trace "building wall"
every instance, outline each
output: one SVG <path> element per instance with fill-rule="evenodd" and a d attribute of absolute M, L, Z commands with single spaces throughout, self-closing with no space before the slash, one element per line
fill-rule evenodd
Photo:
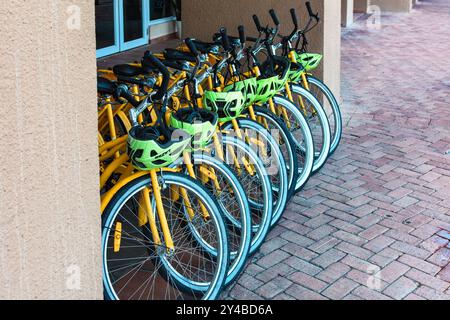
<path fill-rule="evenodd" d="M 290 8 L 296 8 L 301 25 L 307 22 L 307 12 L 304 4 L 307 0 L 257 0 L 231 0 L 227 1 L 219 0 L 182 0 L 183 37 L 194 37 L 207 41 L 211 41 L 213 33 L 218 32 L 219 28 L 223 26 L 227 27 L 229 35 L 237 35 L 237 27 L 241 24 L 245 26 L 247 35 L 255 36 L 257 32 L 251 15 L 258 14 L 262 25 L 273 24 L 268 12 L 272 7 L 277 13 L 281 23 L 280 34 L 287 35 L 293 30 L 292 20 L 289 12 Z M 340 94 L 340 62 L 341 0 L 311 0 L 314 10 L 319 12 L 322 22 L 308 36 L 310 42 L 309 51 L 313 52 L 324 53 L 324 64 L 317 70 L 316 75 L 324 79 L 339 98 Z"/>
<path fill-rule="evenodd" d="M 0 80 L 0 93 L 3 98 L 0 122 L 0 149 L 2 153 L 0 168 L 0 283 L 0 299 L 102 299 L 100 225 L 98 184 L 99 180 L 97 136 L 95 36 L 94 15 L 94 1 L 68 0 L 9 0 L 0 5 L 0 59 L 2 63 L 2 76 Z"/>
<path fill-rule="evenodd" d="M 150 37 L 151 39 L 155 39 L 167 36 L 173 34 L 177 32 L 176 26 L 176 22 L 174 21 L 168 21 L 170 22 L 166 22 L 154 25 L 150 27 Z"/>
<path fill-rule="evenodd" d="M 370 7 L 371 1 L 372 0 L 354 0 L 354 8 L 355 12 L 363 13 L 367 13 L 369 5 Z"/>
<path fill-rule="evenodd" d="M 341 5 L 341 23 L 343 27 L 348 27 L 352 25 L 353 21 L 354 1 L 352 0 L 342 0 Z"/>
<path fill-rule="evenodd" d="M 256 28 L 252 18 L 253 13 L 258 15 L 262 25 L 273 24 L 268 11 L 272 8 L 276 11 L 281 23 L 280 33 L 285 35 L 291 32 L 293 28 L 292 20 L 289 12 L 290 8 L 296 8 L 300 23 L 305 23 L 307 16 L 306 10 L 304 6 L 305 0 L 284 0 L 280 1 L 272 0 L 258 0 L 255 6 L 255 0 L 232 0 L 228 1 L 216 0 L 184 0 L 182 3 L 183 37 L 194 37 L 207 41 L 211 41 L 213 33 L 218 32 L 220 27 L 224 26 L 227 28 L 230 35 L 237 35 L 237 27 L 241 24 L 245 26 L 246 34 L 250 36 L 257 36 Z M 310 33 L 310 48 L 314 51 L 321 49 L 322 45 L 321 37 L 319 35 L 323 33 L 323 24 L 321 24 Z M 323 11 L 323 5 L 322 0 L 312 0 L 313 6 L 317 11 Z M 202 11 L 201 15 L 197 14 Z"/>
<path fill-rule="evenodd" d="M 326 4 L 324 7 L 324 12 L 322 16 L 325 22 L 324 24 L 323 37 L 323 52 L 324 56 L 322 76 L 321 76 L 324 81 L 330 88 L 335 95 L 339 102 L 342 100 L 341 95 L 341 17 L 338 12 L 341 12 L 341 0 L 325 0 Z"/>

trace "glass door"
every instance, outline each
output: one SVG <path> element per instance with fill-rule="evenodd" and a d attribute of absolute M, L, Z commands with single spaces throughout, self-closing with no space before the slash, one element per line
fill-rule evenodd
<path fill-rule="evenodd" d="M 97 58 L 115 53 L 120 50 L 120 30 L 119 17 L 120 13 L 119 11 L 118 0 L 95 0 L 95 12 L 96 34 Z"/>
<path fill-rule="evenodd" d="M 174 9 L 172 4 L 172 0 L 150 0 L 150 20 L 153 21 L 159 21 L 171 18 L 173 18 L 175 15 Z"/>
<path fill-rule="evenodd" d="M 137 47 L 148 43 L 148 33 L 147 26 L 148 14 L 149 0 L 120 0 L 121 14 L 121 39 L 120 50 L 122 51 Z"/>
<path fill-rule="evenodd" d="M 149 19 L 149 0 L 95 0 L 96 32 L 97 58 L 103 57 L 109 55 L 137 47 L 148 43 L 148 37 L 147 22 Z"/>

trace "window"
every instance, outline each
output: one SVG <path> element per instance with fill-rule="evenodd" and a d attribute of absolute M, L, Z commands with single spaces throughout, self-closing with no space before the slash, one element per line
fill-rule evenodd
<path fill-rule="evenodd" d="M 115 8 L 113 0 L 96 0 L 95 5 L 96 37 L 96 41 L 97 49 L 113 46 L 116 44 L 114 12 Z"/>
<path fill-rule="evenodd" d="M 147 28 L 149 21 L 149 0 L 95 0 L 97 48 L 97 57 L 102 57 L 133 48 L 148 43 L 148 37 Z"/>
<path fill-rule="evenodd" d="M 150 16 L 152 21 L 171 17 L 175 15 L 175 12 L 172 4 L 172 0 L 150 0 Z"/>
<path fill-rule="evenodd" d="M 142 4 L 142 0 L 124 0 L 123 5 L 124 37 L 126 42 L 142 38 L 144 34 L 143 33 L 143 23 Z"/>
<path fill-rule="evenodd" d="M 176 14 L 181 12 L 174 9 L 181 8 L 181 0 L 95 0 L 95 13 L 96 29 L 97 51 L 97 58 L 102 57 L 137 47 L 148 43 L 149 37 L 149 26 L 165 24 L 157 33 L 163 35 L 172 31 L 172 27 L 165 27 L 173 23 Z"/>

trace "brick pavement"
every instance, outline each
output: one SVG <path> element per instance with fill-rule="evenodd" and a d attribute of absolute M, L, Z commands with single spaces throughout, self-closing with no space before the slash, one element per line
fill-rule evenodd
<path fill-rule="evenodd" d="M 223 295 L 229 299 L 450 299 L 450 155 L 444 155 L 450 146 L 450 3 L 442 0 L 431 0 L 419 4 L 411 14 L 387 14 L 382 16 L 380 29 L 368 28 L 365 21 L 360 21 L 343 33 L 343 112 L 345 120 L 345 130 L 340 148 L 319 174 L 312 178 L 305 190 L 292 201 L 279 225 L 272 231 L 265 245 L 251 260 L 246 270 L 237 283 Z"/>

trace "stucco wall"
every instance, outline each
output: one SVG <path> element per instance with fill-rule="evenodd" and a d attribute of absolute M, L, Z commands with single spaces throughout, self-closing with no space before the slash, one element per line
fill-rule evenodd
<path fill-rule="evenodd" d="M 326 3 L 322 17 L 324 22 L 323 24 L 324 28 L 323 33 L 323 52 L 324 56 L 323 67 L 323 73 L 322 77 L 324 81 L 330 88 L 340 102 L 342 100 L 341 95 L 341 15 L 339 14 L 341 11 L 341 0 L 325 0 Z"/>
<path fill-rule="evenodd" d="M 348 27 L 352 25 L 353 23 L 354 0 L 342 0 L 341 3 L 341 19 L 342 23 L 341 23 L 343 27 Z"/>
<path fill-rule="evenodd" d="M 363 13 L 367 13 L 368 9 L 371 3 L 369 2 L 372 0 L 354 0 L 354 11 L 356 12 Z"/>
<path fill-rule="evenodd" d="M 44 0 L 10 0 L 3 2 L 0 8 L 0 55 L 2 75 L 0 82 L 2 116 L 0 120 L 0 149 L 2 153 L 0 168 L 0 299 L 102 299 L 99 204 L 96 96 L 94 1 Z"/>
<path fill-rule="evenodd" d="M 176 26 L 176 22 L 174 21 L 168 21 L 170 22 L 161 23 L 150 27 L 150 35 L 151 39 L 155 39 L 169 35 L 177 32 Z"/>
<path fill-rule="evenodd" d="M 281 23 L 280 33 L 286 35 L 292 31 L 293 27 L 292 20 L 289 12 L 290 8 L 296 8 L 301 26 L 307 22 L 307 12 L 304 4 L 307 0 L 231 0 L 227 1 L 219 0 L 182 0 L 183 37 L 195 37 L 209 42 L 213 34 L 218 31 L 221 26 L 226 26 L 230 35 L 237 35 L 237 26 L 241 24 L 245 26 L 247 35 L 256 35 L 256 28 L 252 18 L 252 14 L 257 14 L 264 25 L 273 23 L 268 12 L 271 8 L 275 9 Z M 341 13 L 341 0 L 311 0 L 314 10 L 319 12 L 322 22 L 308 36 L 310 43 L 309 51 L 314 52 L 324 53 L 324 64 L 317 70 L 316 75 L 324 79 L 339 98 L 340 94 L 340 49 Z"/>

